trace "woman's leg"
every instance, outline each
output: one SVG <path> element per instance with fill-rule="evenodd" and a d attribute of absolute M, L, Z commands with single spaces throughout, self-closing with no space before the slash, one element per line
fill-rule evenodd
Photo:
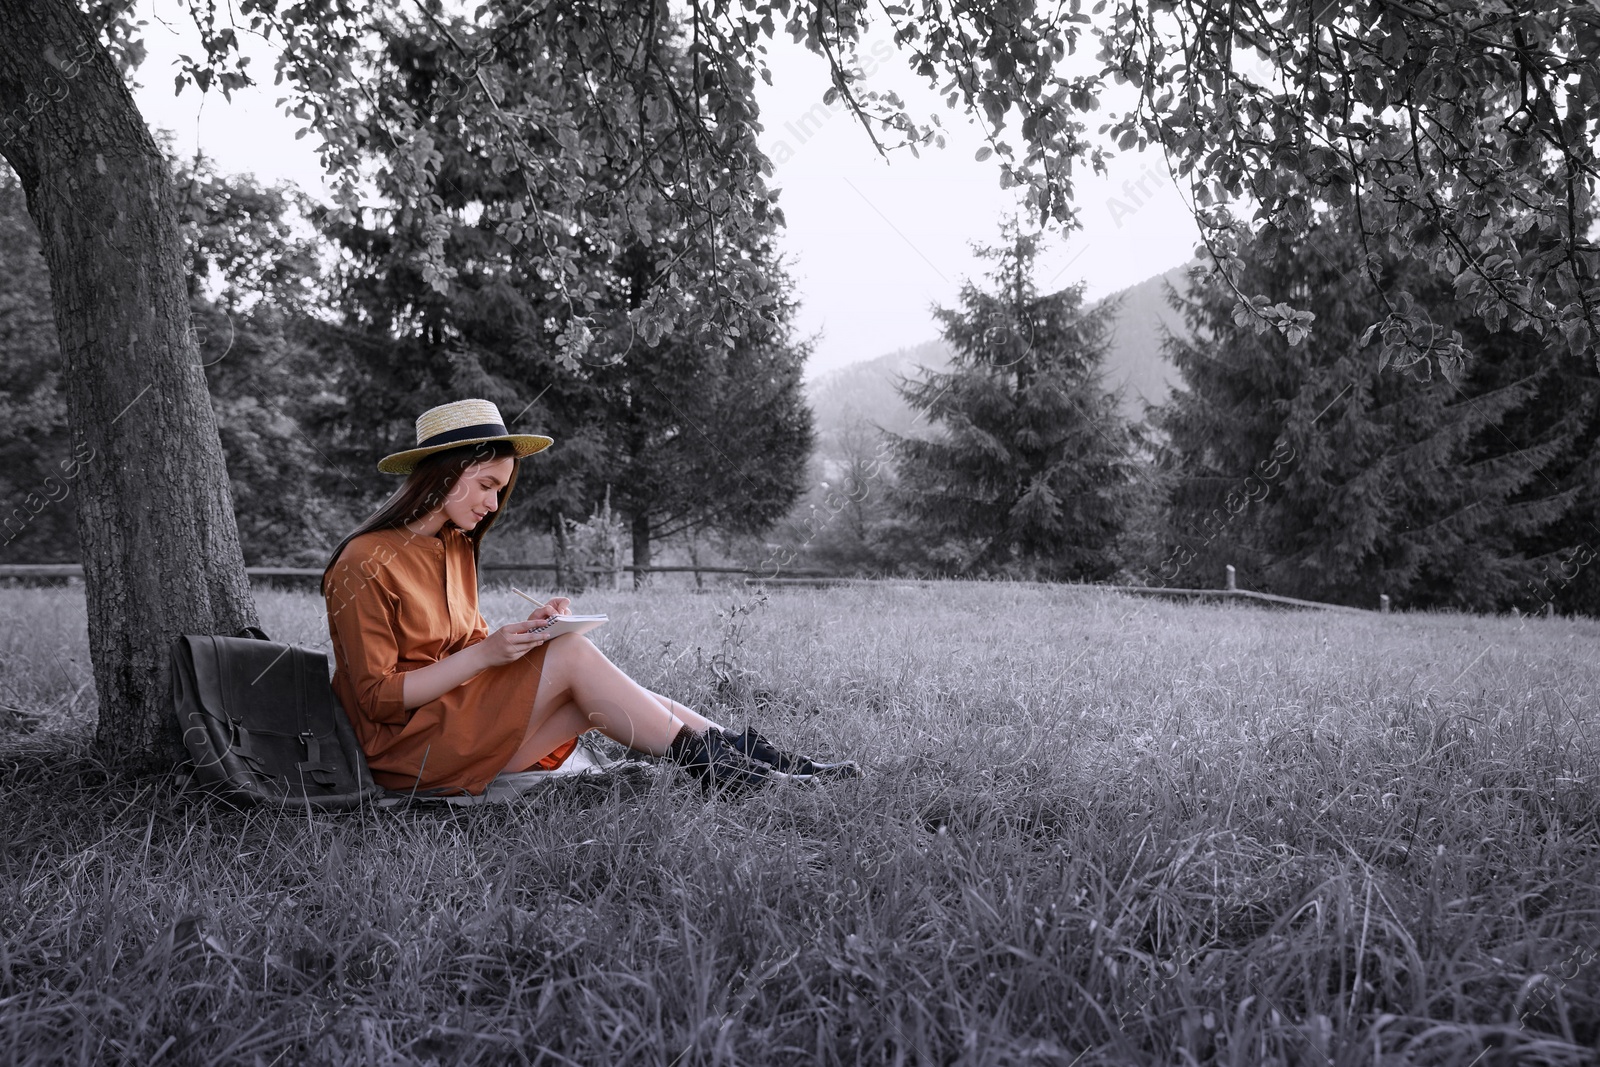
<path fill-rule="evenodd" d="M 660 705 L 690 727 L 693 732 L 699 733 L 710 727 L 720 725 L 684 705 L 654 691 L 646 690 Z"/>
<path fill-rule="evenodd" d="M 593 728 L 637 751 L 663 755 L 684 725 L 697 734 L 716 724 L 684 706 L 646 690 L 610 661 L 591 641 L 580 635 L 562 635 L 549 641 L 527 734 L 506 768 L 522 770 L 572 737 Z"/>
<path fill-rule="evenodd" d="M 535 763 L 564 742 L 594 728 L 594 724 L 587 719 L 574 701 L 570 701 L 556 709 L 543 720 L 531 717 L 523 739 L 518 749 L 507 762 L 504 771 L 514 773 L 530 770 Z"/>

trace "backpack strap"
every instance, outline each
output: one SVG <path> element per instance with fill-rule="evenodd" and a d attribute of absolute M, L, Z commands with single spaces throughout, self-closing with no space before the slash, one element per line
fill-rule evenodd
<path fill-rule="evenodd" d="M 264 759 L 251 740 L 251 733 L 238 714 L 238 709 L 228 707 L 228 686 L 217 687 L 216 696 L 228 728 L 228 746 L 259 781 L 270 782 L 272 776 L 264 765 Z M 210 634 L 209 640 L 215 650 L 216 637 Z"/>
<path fill-rule="evenodd" d="M 331 787 L 337 783 L 334 765 L 321 759 L 319 742 L 314 733 L 308 730 L 300 735 L 307 752 L 307 759 L 296 764 L 297 770 L 303 775 L 320 785 Z"/>
<path fill-rule="evenodd" d="M 221 686 L 217 694 L 229 725 L 229 745 L 259 781 L 270 782 L 273 776 L 265 765 L 265 759 L 251 741 L 251 733 L 236 713 L 236 709 L 229 709 L 227 705 L 227 686 Z M 237 631 L 237 636 L 269 641 L 269 636 L 258 626 L 244 626 Z M 215 650 L 217 644 L 216 635 L 211 635 L 211 644 Z"/>
<path fill-rule="evenodd" d="M 249 770 L 259 778 L 269 780 L 271 776 L 264 768 L 262 757 L 251 741 L 250 732 L 238 718 L 229 715 L 227 720 L 229 725 L 229 747 L 247 766 Z"/>
<path fill-rule="evenodd" d="M 296 763 L 296 768 L 300 774 L 322 786 L 331 787 L 337 783 L 335 765 L 322 760 L 320 744 L 309 722 L 308 701 L 307 657 L 301 649 L 295 648 L 290 652 L 294 665 L 297 719 L 299 727 L 299 738 L 306 753 L 306 760 Z"/>

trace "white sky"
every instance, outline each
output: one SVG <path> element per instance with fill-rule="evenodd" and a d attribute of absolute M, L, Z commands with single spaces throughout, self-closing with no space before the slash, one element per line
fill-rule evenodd
<path fill-rule="evenodd" d="M 774 85 L 758 92 L 764 131 L 759 141 L 775 165 L 770 182 L 779 189 L 787 227 L 779 239 L 801 299 L 797 330 L 817 339 L 806 377 L 937 337 L 931 306 L 954 306 L 962 280 L 981 276 L 986 265 L 971 255 L 970 243 L 996 241 L 1000 220 L 1019 205 L 1018 191 L 1000 189 L 998 159 L 976 162 L 973 155 L 984 142 L 978 127 L 910 73 L 885 37 L 865 41 L 861 53 L 870 73 L 868 87 L 898 91 L 914 117 L 939 112 L 946 132 L 946 147 L 925 149 L 918 159 L 901 149 L 883 158 L 845 108 L 820 105 L 828 85 L 826 63 L 781 34 L 769 47 Z M 273 103 L 282 91 L 272 85 L 272 54 L 256 39 L 247 44 L 253 76 L 266 84 L 234 95 L 231 104 L 215 92 L 203 97 L 191 87 L 174 97 L 177 55 L 199 47 L 180 1 L 142 0 L 149 56 L 138 73 L 137 103 L 151 127 L 173 131 L 178 152 L 191 155 L 198 144 L 225 173 L 252 173 L 263 182 L 292 181 L 314 195 L 326 196 L 312 134 L 295 140 L 301 121 L 286 116 Z M 1109 178 L 1076 174 L 1083 229 L 1052 242 L 1040 261 L 1036 283 L 1047 292 L 1084 279 L 1091 299 L 1109 294 L 1190 259 L 1199 234 L 1157 153 L 1121 155 L 1111 162 Z M 1088 123 L 1092 135 L 1100 122 L 1097 113 Z"/>

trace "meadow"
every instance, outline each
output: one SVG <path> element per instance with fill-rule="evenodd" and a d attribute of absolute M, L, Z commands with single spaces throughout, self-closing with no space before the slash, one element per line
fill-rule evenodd
<path fill-rule="evenodd" d="M 784 745 L 861 760 L 865 779 L 710 801 L 670 765 L 643 782 L 553 783 L 507 806 L 299 815 L 233 809 L 179 792 L 170 781 L 112 775 L 86 744 L 95 711 L 81 589 L 0 589 L 0 1064 L 1235 1064 L 1581 1064 L 1600 1060 L 1600 623 L 1566 619 L 1322 613 L 1139 600 L 1084 588 L 945 583 L 820 590 L 588 593 L 575 606 L 613 615 L 596 642 L 633 676 L 737 729 L 748 721 Z M 264 588 L 257 597 L 269 636 L 327 650 L 320 596 Z M 524 615 L 510 593 L 490 586 L 481 601 L 491 626 Z"/>

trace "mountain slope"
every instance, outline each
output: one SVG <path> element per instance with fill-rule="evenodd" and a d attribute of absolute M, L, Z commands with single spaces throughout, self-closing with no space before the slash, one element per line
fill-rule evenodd
<path fill-rule="evenodd" d="M 1167 285 L 1181 293 L 1187 290 L 1187 271 L 1192 264 L 1184 264 L 1106 298 L 1122 302 L 1116 318 L 1115 336 L 1105 364 L 1107 384 L 1123 389 L 1122 411 L 1131 419 L 1142 420 L 1146 403 L 1156 405 L 1165 401 L 1172 387 L 1173 369 L 1163 356 L 1162 342 L 1167 333 L 1180 334 L 1186 332 L 1181 315 L 1167 304 Z"/>

